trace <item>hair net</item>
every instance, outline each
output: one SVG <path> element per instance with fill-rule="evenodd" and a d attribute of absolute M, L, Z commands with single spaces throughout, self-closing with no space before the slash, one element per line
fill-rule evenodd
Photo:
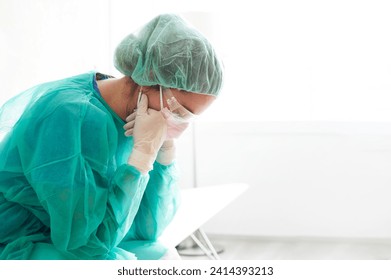
<path fill-rule="evenodd" d="M 139 32 L 131 34 L 124 38 L 115 51 L 114 64 L 117 69 L 126 76 L 130 76 L 137 84 L 145 86 L 160 85 L 165 87 L 181 89 L 186 91 L 214 95 L 218 95 L 222 85 L 223 71 L 221 62 L 209 41 L 198 31 L 192 27 L 179 16 L 171 14 L 167 14 L 157 16 L 141 28 Z"/>

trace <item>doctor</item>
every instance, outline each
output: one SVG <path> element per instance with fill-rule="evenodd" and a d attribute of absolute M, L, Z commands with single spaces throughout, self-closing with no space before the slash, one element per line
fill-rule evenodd
<path fill-rule="evenodd" d="M 213 48 L 206 38 L 177 15 L 166 14 L 158 16 L 146 24 L 139 32 L 130 34 L 117 47 L 114 61 L 116 68 L 125 76 L 118 78 L 93 72 L 35 86 L 7 102 L 0 111 L 0 131 L 7 132 L 0 146 L 0 259 L 165 259 L 170 251 L 156 241 L 175 214 L 179 202 L 175 158 L 175 148 L 174 139 L 179 137 L 194 117 L 200 114 L 212 104 L 221 89 L 222 81 L 222 66 Z"/>

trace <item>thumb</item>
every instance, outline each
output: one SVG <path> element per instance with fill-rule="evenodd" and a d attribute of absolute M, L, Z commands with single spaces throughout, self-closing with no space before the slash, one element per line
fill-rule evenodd
<path fill-rule="evenodd" d="M 143 94 L 142 93 L 140 101 L 137 106 L 137 113 L 138 115 L 142 114 L 146 114 L 147 113 L 148 105 L 148 99 L 147 95 Z"/>

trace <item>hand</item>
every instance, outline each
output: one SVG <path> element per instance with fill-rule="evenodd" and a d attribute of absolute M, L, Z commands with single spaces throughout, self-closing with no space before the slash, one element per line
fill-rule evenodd
<path fill-rule="evenodd" d="M 182 133 L 186 130 L 189 125 L 189 122 L 183 119 L 180 119 L 175 116 L 169 109 L 163 107 L 162 111 L 161 111 L 167 122 L 167 135 L 166 139 L 176 139 L 180 137 Z"/>
<path fill-rule="evenodd" d="M 162 146 L 159 150 L 156 160 L 159 163 L 163 165 L 168 165 L 172 163 L 175 158 L 176 149 L 174 140 L 172 139 L 168 139 L 170 140 L 165 140 Z"/>
<path fill-rule="evenodd" d="M 126 119 L 127 123 L 124 127 L 126 136 L 133 135 L 134 140 L 134 144 L 132 152 L 128 160 L 128 164 L 135 166 L 141 173 L 146 173 L 152 169 L 152 165 L 156 158 L 158 152 L 166 137 L 167 129 L 166 121 L 161 112 L 148 108 L 148 100 L 147 96 L 143 94 L 142 96 L 136 112 L 132 114 Z"/>
<path fill-rule="evenodd" d="M 128 137 L 133 135 L 133 131 L 135 123 L 135 120 L 137 112 L 138 111 L 134 110 L 135 111 L 126 118 L 126 123 L 123 127 L 125 130 L 125 136 L 129 136 Z"/>

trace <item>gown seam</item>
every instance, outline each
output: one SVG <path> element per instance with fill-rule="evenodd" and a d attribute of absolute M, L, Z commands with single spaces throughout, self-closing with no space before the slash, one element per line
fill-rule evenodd
<path fill-rule="evenodd" d="M 38 166 L 36 166 L 25 171 L 24 174 L 29 174 L 37 169 L 38 169 L 55 164 L 71 159 L 81 155 L 81 153 L 79 152 L 77 153 L 72 155 L 58 160 L 52 161 L 51 162 L 42 164 Z"/>

